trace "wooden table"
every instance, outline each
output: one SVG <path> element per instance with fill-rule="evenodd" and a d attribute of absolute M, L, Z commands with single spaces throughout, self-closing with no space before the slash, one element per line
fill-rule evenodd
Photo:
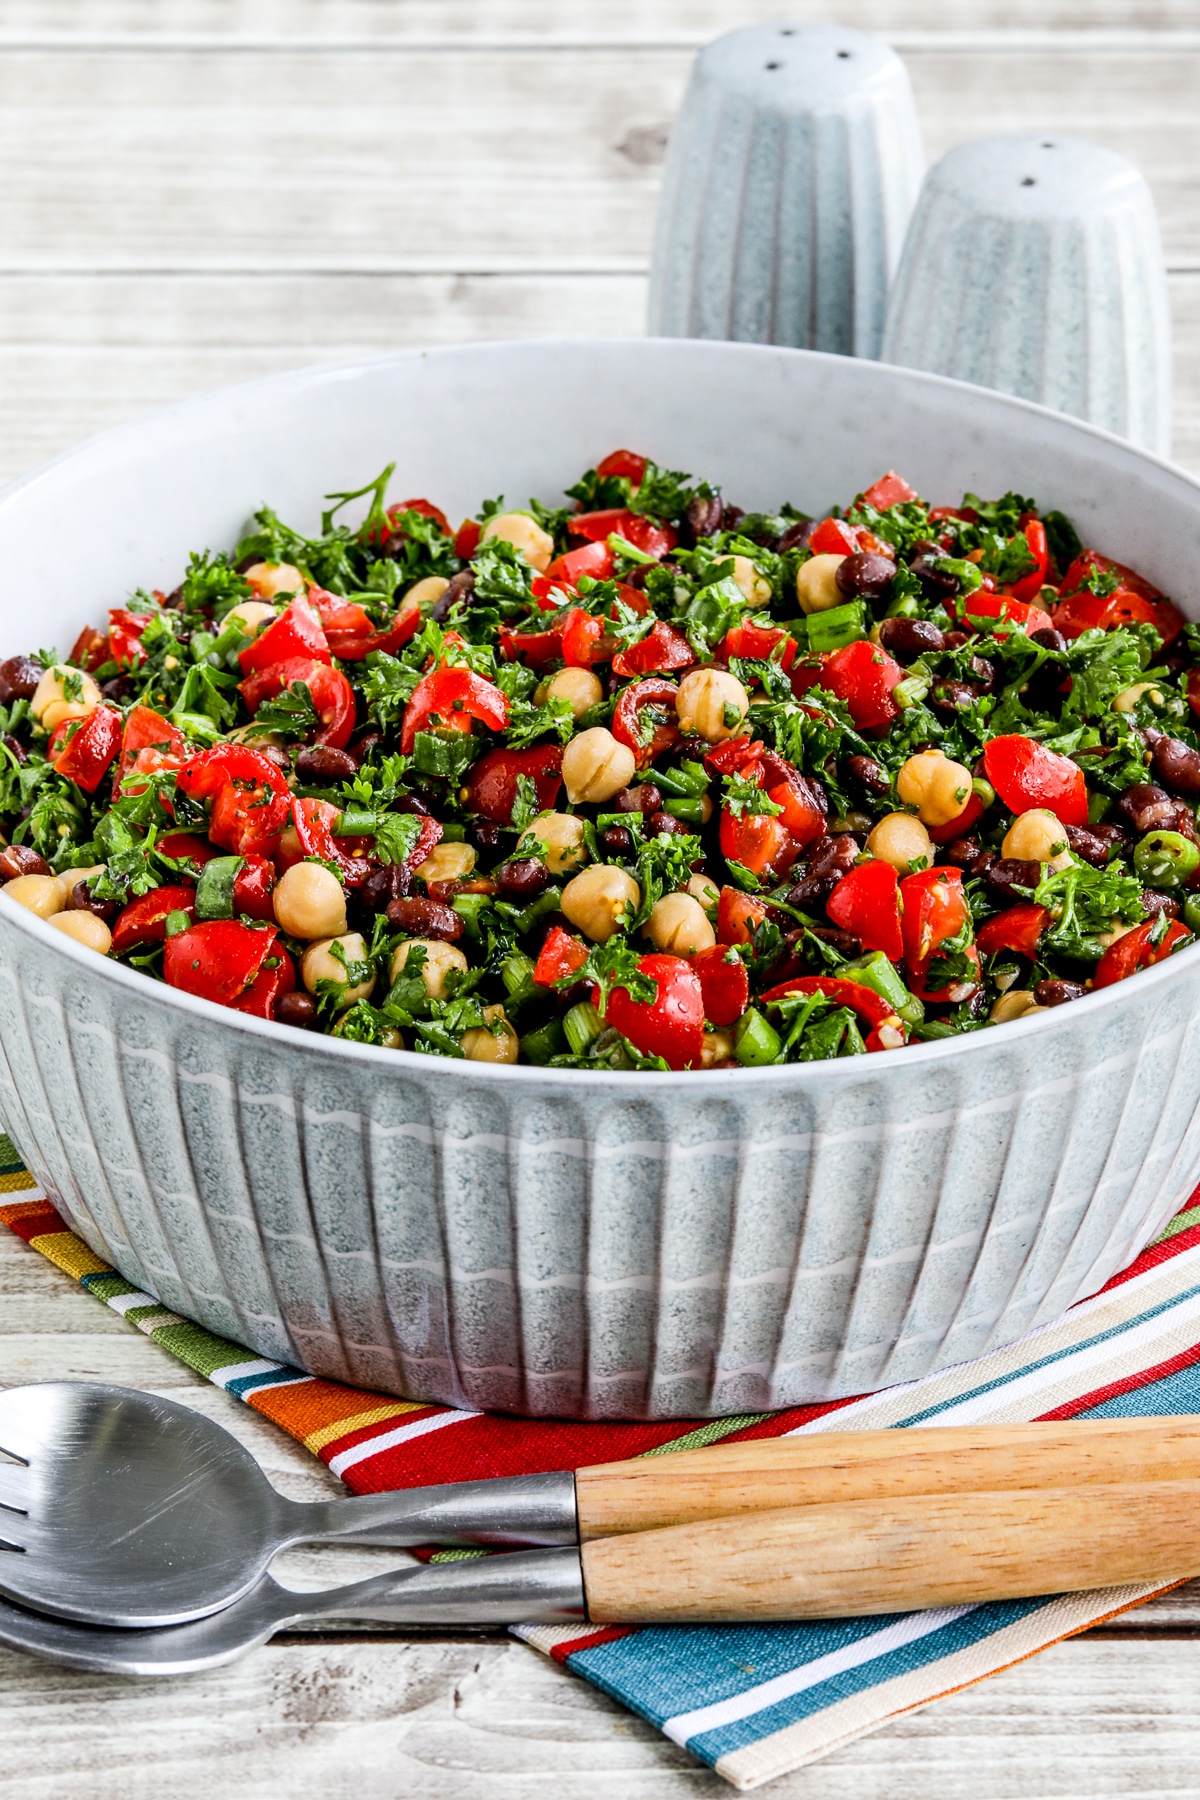
<path fill-rule="evenodd" d="M 157 0 L 0 0 L 0 478 L 6 478 L 99 428 L 192 392 L 298 364 L 402 345 L 508 335 L 640 332 L 646 261 L 664 143 L 695 47 L 721 30 L 788 10 L 768 0 Z M 166 1791 L 205 1800 L 388 1800 L 417 1793 L 447 1800 L 664 1800 L 731 1790 L 648 1727 L 530 1650 L 501 1636 L 362 1633 L 279 1642 L 228 1672 L 159 1686 L 59 1673 L 0 1651 L 0 1792 L 24 1800 L 157 1800 Z M 1157 192 L 1170 271 L 1177 354 L 1176 456 L 1200 469 L 1200 213 L 1192 198 L 1200 157 L 1200 11 L 1189 0 L 801 0 L 790 16 L 831 16 L 888 35 L 908 58 L 931 156 L 967 137 L 1004 130 L 1067 130 L 1112 144 L 1138 160 Z M 1185 1592 L 900 1722 L 773 1786 L 781 1800 L 933 1800 L 1200 1794 L 1200 1600 Z M 64 1378 L 109 1379 L 179 1397 L 237 1431 L 285 1491 L 302 1497 L 337 1488 L 324 1469 L 258 1417 L 200 1381 L 8 1235 L 0 1233 L 0 1383 Z M 381 1553 L 291 1558 L 296 1583 L 350 1578 Z"/>

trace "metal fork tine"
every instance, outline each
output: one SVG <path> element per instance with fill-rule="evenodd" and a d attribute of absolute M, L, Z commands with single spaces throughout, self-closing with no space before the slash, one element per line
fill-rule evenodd
<path fill-rule="evenodd" d="M 21 1513 L 27 1512 L 30 1489 L 30 1473 L 28 1467 L 18 1464 L 0 1464 L 0 1509 Z M 0 1515 L 0 1536 L 4 1536 L 7 1522 Z"/>

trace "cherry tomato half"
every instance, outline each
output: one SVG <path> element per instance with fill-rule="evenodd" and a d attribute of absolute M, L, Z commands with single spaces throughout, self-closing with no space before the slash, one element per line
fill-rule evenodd
<path fill-rule="evenodd" d="M 1033 809 L 1049 809 L 1063 824 L 1079 826 L 1088 824 L 1088 800 L 1084 773 L 1070 758 L 1051 751 L 1037 741 L 1019 734 L 994 737 L 984 747 L 984 764 L 987 778 L 1005 805 L 1017 815 Z"/>
<path fill-rule="evenodd" d="M 638 971 L 654 980 L 658 989 L 652 1001 L 635 1001 L 623 987 L 614 987 L 608 1000 L 607 1021 L 645 1055 L 660 1055 L 672 1069 L 679 1070 L 699 1064 L 703 1046 L 705 1008 L 700 977 L 685 959 L 667 954 L 651 954 L 639 958 Z"/>
<path fill-rule="evenodd" d="M 1151 941 L 1157 922 L 1152 919 L 1136 926 L 1107 948 L 1096 969 L 1094 980 L 1095 989 L 1113 984 L 1166 959 L 1179 944 L 1188 939 L 1191 934 L 1178 920 L 1172 920 L 1158 943 Z"/>
<path fill-rule="evenodd" d="M 904 952 L 901 924 L 901 904 L 897 871 L 888 863 L 874 859 L 852 867 L 836 884 L 826 903 L 827 914 L 834 923 L 858 938 L 867 950 L 880 950 L 894 961 L 900 961 Z"/>

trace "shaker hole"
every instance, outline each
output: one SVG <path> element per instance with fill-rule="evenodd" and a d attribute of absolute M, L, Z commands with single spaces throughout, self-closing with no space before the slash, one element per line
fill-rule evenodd
<path fill-rule="evenodd" d="M 843 49 L 836 52 L 838 59 L 848 59 L 852 56 L 852 52 Z"/>
<path fill-rule="evenodd" d="M 1035 177 L 1027 176 L 1022 178 L 1021 185 L 1026 187 L 1030 187 L 1036 184 Z"/>
<path fill-rule="evenodd" d="M 1044 141 L 1040 147 L 1047 150 L 1056 147 L 1055 143 L 1052 141 Z"/>
<path fill-rule="evenodd" d="M 777 61 L 771 61 L 765 64 L 765 68 L 769 71 L 774 71 L 779 69 L 782 65 Z"/>
<path fill-rule="evenodd" d="M 780 32 L 780 36 L 789 37 L 795 35 L 795 28 L 782 28 Z"/>

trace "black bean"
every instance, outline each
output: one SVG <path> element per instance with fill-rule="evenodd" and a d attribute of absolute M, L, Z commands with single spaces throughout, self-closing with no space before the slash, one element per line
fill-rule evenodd
<path fill-rule="evenodd" d="M 358 904 L 369 914 L 383 913 L 392 901 L 407 896 L 412 890 L 413 874 L 408 864 L 392 862 L 372 871 L 357 889 L 355 897 Z"/>
<path fill-rule="evenodd" d="M 1140 897 L 1145 914 L 1151 918 L 1163 913 L 1172 918 L 1178 918 L 1182 909 L 1180 899 L 1155 889 L 1143 889 Z"/>
<path fill-rule="evenodd" d="M 1054 1007 L 1082 997 L 1086 991 L 1082 985 L 1065 979 L 1049 978 L 1038 983 L 1034 989 L 1034 997 L 1037 1004 L 1044 1007 Z"/>
<path fill-rule="evenodd" d="M 987 694 L 996 688 L 998 678 L 995 666 L 987 657 L 976 655 L 970 659 L 970 671 L 974 681 L 979 689 Z"/>
<path fill-rule="evenodd" d="M 441 902 L 418 896 L 410 896 L 392 900 L 385 909 L 388 923 L 406 935 L 455 942 L 463 935 L 465 921 L 453 908 Z"/>
<path fill-rule="evenodd" d="M 912 559 L 910 565 L 913 572 L 918 578 L 925 593 L 935 599 L 944 599 L 958 594 L 960 586 L 959 578 L 952 573 L 938 569 L 934 566 L 935 560 L 940 560 L 944 554 L 938 547 L 933 554 L 923 552 Z"/>
<path fill-rule="evenodd" d="M 967 872 L 970 878 L 977 879 L 984 878 L 999 859 L 994 851 L 989 849 L 982 849 L 967 867 Z"/>
<path fill-rule="evenodd" d="M 276 1021 L 296 1028 L 307 1029 L 315 1023 L 317 1012 L 317 1004 L 313 996 L 305 992 L 297 990 L 283 995 L 276 1000 L 274 1015 Z"/>
<path fill-rule="evenodd" d="M 1012 891 L 1017 888 L 1036 889 L 1041 878 L 1041 864 L 1033 859 L 1000 858 L 989 867 L 985 876 L 985 882 L 990 895 L 1007 903 L 1014 902 L 1025 897 Z"/>
<path fill-rule="evenodd" d="M 363 765 L 383 743 L 382 733 L 368 732 L 359 739 L 348 746 L 347 751 L 354 761 L 357 768 Z"/>
<path fill-rule="evenodd" d="M 531 901 L 541 894 L 549 884 L 550 874 L 545 863 L 534 856 L 512 860 L 501 865 L 494 873 L 497 891 L 503 899 L 515 901 Z"/>
<path fill-rule="evenodd" d="M 846 770 L 868 794 L 880 796 L 889 792 L 891 784 L 889 776 L 882 766 L 874 759 L 864 754 L 856 753 L 846 758 Z"/>
<path fill-rule="evenodd" d="M 295 772 L 298 779 L 307 783 L 340 782 L 354 778 L 358 766 L 354 758 L 345 751 L 328 746 L 314 745 L 301 750 L 296 759 Z"/>
<path fill-rule="evenodd" d="M 290 767 L 289 757 L 282 747 L 271 744 L 262 744 L 254 746 L 256 752 L 282 771 L 288 771 Z"/>
<path fill-rule="evenodd" d="M 444 622 L 452 607 L 458 602 L 469 602 L 475 586 L 475 574 L 473 568 L 462 569 L 452 577 L 446 589 L 430 611 L 429 618 L 438 623 Z"/>
<path fill-rule="evenodd" d="M 614 796 L 611 804 L 614 810 L 629 813 L 655 814 L 662 809 L 663 801 L 660 789 L 652 781 L 622 789 Z"/>
<path fill-rule="evenodd" d="M 1158 828 L 1174 829 L 1176 824 L 1176 804 L 1162 787 L 1152 784 L 1135 784 L 1125 789 L 1116 803 L 1116 810 L 1123 819 L 1128 821 L 1139 835 Z"/>
<path fill-rule="evenodd" d="M 66 901 L 66 909 L 87 912 L 98 918 L 107 921 L 115 917 L 118 909 L 117 901 L 96 899 L 89 891 L 88 882 L 83 879 L 74 885 Z"/>
<path fill-rule="evenodd" d="M 929 704 L 940 712 L 950 715 L 970 707 L 978 698 L 978 690 L 966 682 L 948 678 L 936 682 L 930 691 Z"/>
<path fill-rule="evenodd" d="M 0 740 L 19 764 L 27 761 L 27 751 L 17 738 L 11 734 L 6 734 Z"/>
<path fill-rule="evenodd" d="M 840 592 L 849 599 L 864 596 L 878 599 L 886 593 L 896 575 L 896 563 L 889 558 L 872 552 L 857 552 L 844 558 L 835 569 L 835 582 Z"/>
<path fill-rule="evenodd" d="M 810 935 L 829 945 L 843 956 L 852 957 L 859 955 L 863 948 L 861 940 L 851 933 L 836 927 L 824 926 L 815 926 L 810 928 Z"/>
<path fill-rule="evenodd" d="M 779 539 L 775 549 L 781 554 L 795 548 L 806 546 L 814 533 L 819 522 L 815 519 L 806 519 L 796 521 L 788 527 Z"/>
<path fill-rule="evenodd" d="M 1163 735 L 1154 743 L 1151 767 L 1157 781 L 1173 793 L 1193 798 L 1200 796 L 1200 752 L 1177 739 Z"/>
<path fill-rule="evenodd" d="M 969 634 L 963 630 L 954 629 L 944 634 L 944 647 L 947 651 L 960 649 L 968 640 Z"/>
<path fill-rule="evenodd" d="M 722 528 L 723 505 L 719 496 L 702 497 L 697 495 L 687 506 L 685 517 L 687 530 L 693 542 L 712 536 Z"/>
<path fill-rule="evenodd" d="M 17 655 L 0 662 L 0 703 L 7 705 L 20 698 L 32 698 L 42 674 L 42 667 L 29 657 Z"/>
<path fill-rule="evenodd" d="M 1067 641 L 1064 636 L 1052 627 L 1044 627 L 1030 634 L 1030 641 L 1060 654 L 1064 653 L 1067 648 Z"/>
<path fill-rule="evenodd" d="M 50 866 L 38 853 L 28 846 L 11 845 L 0 851 L 0 879 L 6 881 L 29 874 L 50 875 Z"/>
<path fill-rule="evenodd" d="M 713 747 L 708 741 L 696 734 L 687 734 L 678 738 L 669 753 L 668 760 L 678 763 L 685 761 L 703 762 Z"/>
<path fill-rule="evenodd" d="M 965 869 L 969 868 L 980 855 L 980 846 L 978 840 L 970 837 L 958 837 L 938 849 L 938 861 Z"/>
<path fill-rule="evenodd" d="M 854 864 L 859 853 L 858 841 L 848 832 L 831 836 L 825 835 L 810 844 L 803 871 L 787 897 L 789 906 L 803 907 L 816 900 L 826 898 L 840 879 Z"/>
<path fill-rule="evenodd" d="M 645 828 L 649 836 L 669 835 L 688 835 L 689 827 L 669 813 L 659 810 L 646 817 Z"/>
<path fill-rule="evenodd" d="M 888 653 L 904 662 L 909 662 L 923 654 L 941 652 L 945 646 L 945 635 L 937 626 L 924 620 L 901 617 L 884 618 L 879 627 L 879 643 Z"/>
<path fill-rule="evenodd" d="M 745 510 L 730 503 L 724 503 L 722 508 L 721 529 L 727 532 L 735 530 L 745 516 Z"/>
<path fill-rule="evenodd" d="M 600 834 L 600 841 L 605 851 L 609 856 L 620 859 L 631 856 L 634 848 L 634 840 L 631 832 L 623 826 L 614 824 L 605 828 Z"/>
<path fill-rule="evenodd" d="M 122 705 L 134 691 L 135 685 L 130 675 L 122 674 L 111 679 L 101 684 L 101 692 L 104 698 L 117 705 Z"/>
<path fill-rule="evenodd" d="M 474 848 L 485 855 L 494 852 L 500 845 L 502 834 L 502 828 L 499 823 L 479 816 L 468 821 L 465 827 L 465 838 Z"/>
<path fill-rule="evenodd" d="M 1111 859 L 1114 847 L 1126 842 L 1125 834 L 1117 827 L 1083 826 L 1065 825 L 1064 832 L 1068 845 L 1073 853 L 1094 867 L 1104 868 Z"/>

